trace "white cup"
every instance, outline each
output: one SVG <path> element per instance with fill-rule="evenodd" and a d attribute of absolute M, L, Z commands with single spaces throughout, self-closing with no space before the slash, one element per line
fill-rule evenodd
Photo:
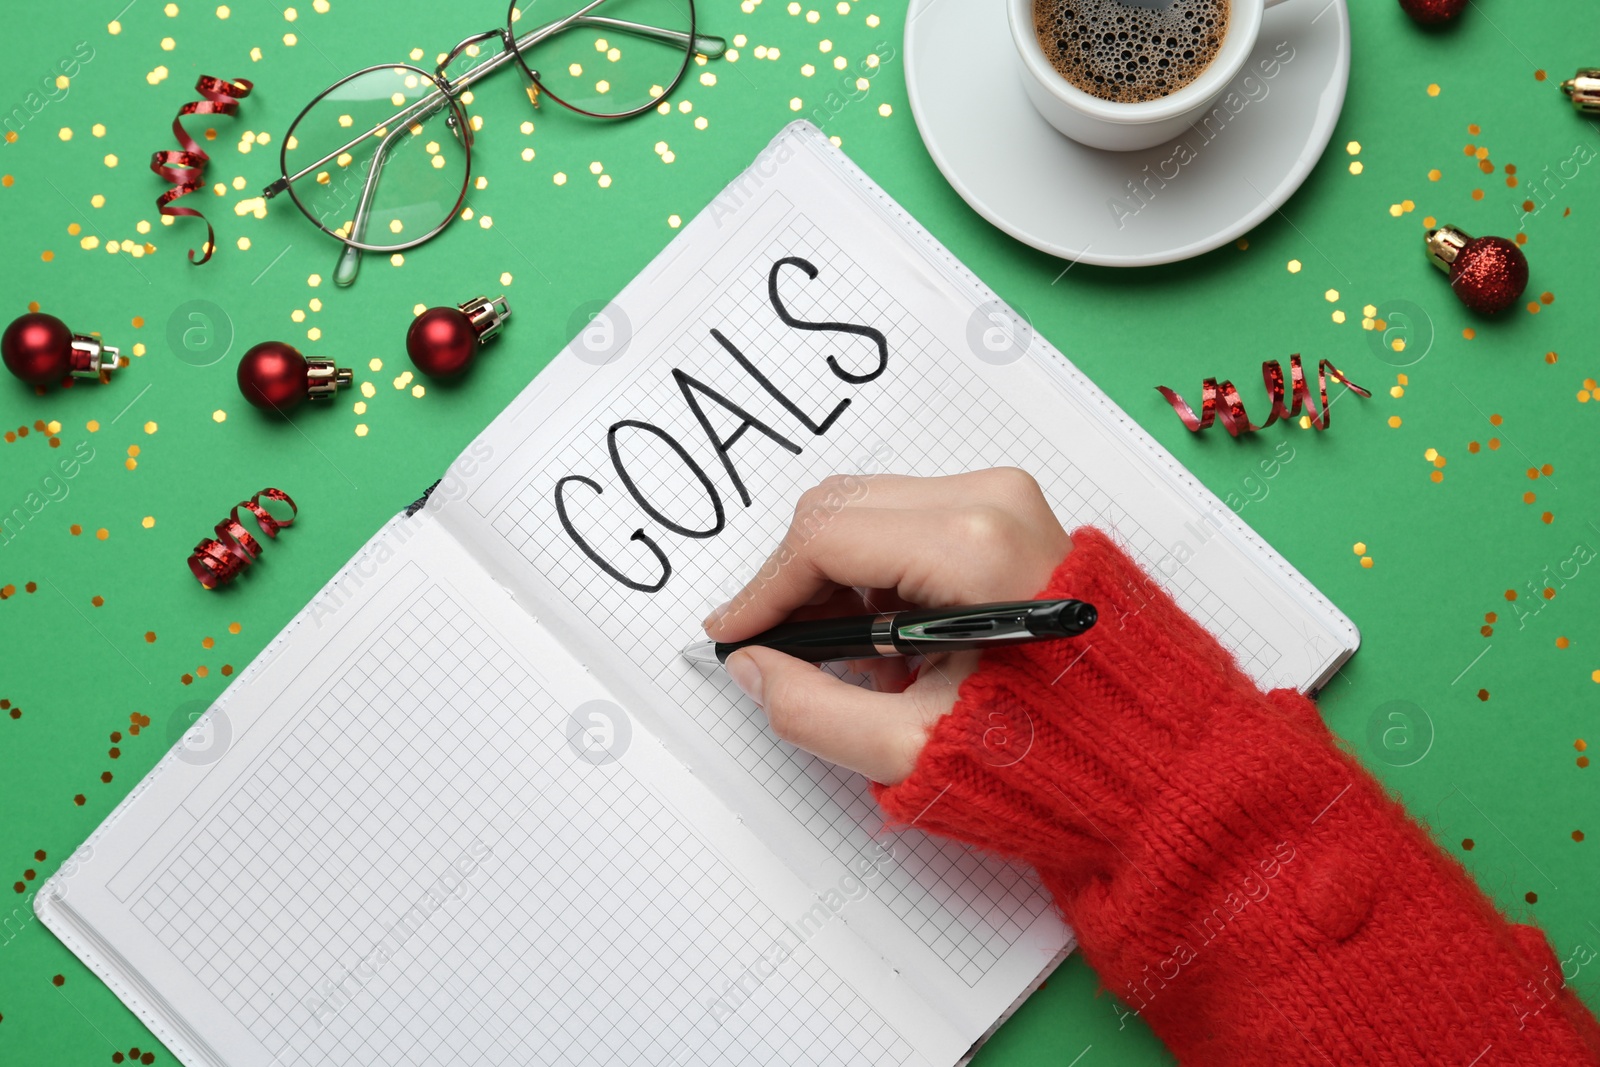
<path fill-rule="evenodd" d="M 1007 0 L 1010 29 L 1022 63 L 1024 88 L 1037 110 L 1058 131 L 1086 145 L 1097 148 L 1122 151 L 1149 148 L 1172 140 L 1200 118 L 1240 72 L 1256 45 L 1264 9 L 1282 0 L 1230 0 L 1227 30 L 1218 53 L 1194 81 L 1159 99 L 1133 103 L 1108 101 L 1076 87 L 1056 70 L 1039 43 L 1034 24 L 1034 0 Z"/>

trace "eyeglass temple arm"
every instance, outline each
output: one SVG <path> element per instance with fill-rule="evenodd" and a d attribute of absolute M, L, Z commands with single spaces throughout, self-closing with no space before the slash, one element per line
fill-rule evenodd
<path fill-rule="evenodd" d="M 351 222 L 349 238 L 354 241 L 363 241 L 380 172 L 392 145 L 407 132 L 407 127 L 400 126 L 385 135 L 374 152 Z M 361 263 L 362 249 L 346 242 L 333 274 L 335 286 L 348 287 L 356 279 Z"/>
<path fill-rule="evenodd" d="M 722 58 L 727 49 L 727 41 L 720 36 L 696 33 L 692 38 L 687 33 L 639 23 L 599 16 L 581 16 L 575 21 L 584 25 L 607 28 L 637 36 L 679 45 L 690 45 L 696 53 L 703 55 L 710 59 Z"/>

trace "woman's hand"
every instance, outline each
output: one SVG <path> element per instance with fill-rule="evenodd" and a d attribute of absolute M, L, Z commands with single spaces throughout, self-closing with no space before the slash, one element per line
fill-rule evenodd
<path fill-rule="evenodd" d="M 926 478 L 883 474 L 835 476 L 803 495 L 788 533 L 755 579 L 704 622 L 708 636 L 723 643 L 742 640 L 789 619 L 1027 599 L 1039 593 L 1072 545 L 1032 476 L 1016 468 L 997 468 L 946 477 Z M 846 683 L 810 664 L 771 649 L 752 647 L 731 654 L 726 666 L 735 683 L 765 709 L 776 733 L 789 742 L 887 785 L 907 778 L 934 723 L 954 707 L 959 683 L 976 668 L 979 652 L 950 653 L 926 659 L 914 683 L 902 658 L 874 659 L 851 665 L 873 676 L 876 692 Z"/>

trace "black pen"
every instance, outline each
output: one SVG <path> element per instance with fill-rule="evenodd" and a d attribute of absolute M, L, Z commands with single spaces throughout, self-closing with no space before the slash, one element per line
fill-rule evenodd
<path fill-rule="evenodd" d="M 740 648 L 759 644 L 813 663 L 880 657 L 930 655 L 941 652 L 979 650 L 1080 635 L 1094 625 L 1098 614 L 1091 604 L 1074 599 L 1007 602 L 902 611 L 784 623 L 745 640 L 729 643 L 705 641 L 683 650 L 684 658 L 697 663 L 725 663 L 728 656 Z"/>

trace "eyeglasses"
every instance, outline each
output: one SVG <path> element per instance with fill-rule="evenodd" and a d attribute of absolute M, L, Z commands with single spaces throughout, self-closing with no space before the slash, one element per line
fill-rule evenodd
<path fill-rule="evenodd" d="M 676 88 L 694 57 L 720 58 L 727 48 L 723 38 L 697 33 L 693 0 L 510 0 L 505 28 L 470 35 L 441 57 L 433 72 L 407 63 L 367 67 L 334 83 L 311 101 L 292 123 L 280 147 L 281 176 L 261 193 L 267 199 L 286 191 L 310 221 L 345 245 L 332 279 L 348 287 L 358 275 L 362 251 L 396 252 L 419 245 L 441 232 L 458 214 L 468 191 L 474 128 L 463 107 L 462 93 L 494 72 L 513 64 L 525 74 L 528 100 L 536 108 L 544 94 L 577 113 L 600 119 L 625 119 L 655 108 Z M 476 59 L 476 64 L 452 76 L 450 65 Z M 534 49 L 547 75 L 534 65 Z M 536 23 L 519 34 L 519 24 Z"/>

